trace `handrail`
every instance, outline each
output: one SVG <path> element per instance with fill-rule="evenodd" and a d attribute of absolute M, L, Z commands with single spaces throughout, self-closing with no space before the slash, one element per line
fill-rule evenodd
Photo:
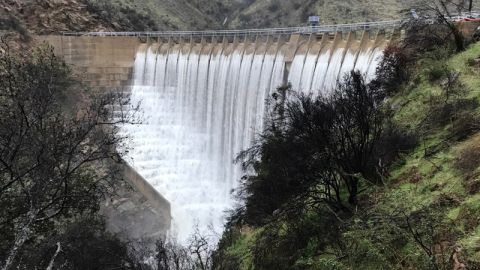
<path fill-rule="evenodd" d="M 214 37 L 255 35 L 260 36 L 285 35 L 300 34 L 313 34 L 356 31 L 363 30 L 388 29 L 401 27 L 402 24 L 409 20 L 391 20 L 387 21 L 365 22 L 345 24 L 337 24 L 313 26 L 290 27 L 280 28 L 253 29 L 231 30 L 214 30 L 192 31 L 167 31 L 133 32 L 62 32 L 62 35 L 67 36 L 91 36 L 108 37 L 112 36 L 135 37 Z M 457 21 L 473 16 L 476 17 L 480 17 L 480 13 L 476 11 L 466 12 L 451 15 L 450 20 Z M 432 23 L 436 20 L 433 18 L 424 18 L 427 22 Z"/>
<path fill-rule="evenodd" d="M 63 32 L 62 35 L 67 36 L 99 36 L 103 37 L 110 36 L 141 37 L 204 37 L 227 36 L 250 35 L 261 35 L 304 34 L 308 34 L 323 33 L 345 31 L 352 31 L 373 29 L 392 28 L 400 26 L 402 21 L 400 20 L 393 20 L 389 21 L 367 22 L 363 23 L 341 24 L 314 26 L 294 27 L 278 28 L 256 29 L 230 30 L 215 30 L 193 31 L 163 31 L 141 32 Z"/>

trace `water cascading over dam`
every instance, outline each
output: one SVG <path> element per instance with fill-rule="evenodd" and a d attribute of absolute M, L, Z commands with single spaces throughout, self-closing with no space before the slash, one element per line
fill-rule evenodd
<path fill-rule="evenodd" d="M 324 34 L 292 37 L 287 41 L 269 38 L 253 41 L 247 39 L 218 42 L 165 42 L 142 44 L 136 55 L 131 93 L 132 103 L 141 102 L 141 109 L 144 115 L 144 123 L 138 126 L 126 126 L 122 130 L 132 137 L 132 150 L 126 159 L 146 180 L 170 201 L 172 209 L 173 233 L 182 241 L 186 240 L 196 227 L 202 232 L 211 226 L 220 233 L 224 222 L 225 211 L 235 205 L 231 191 L 237 187 L 242 175 L 241 169 L 233 161 L 239 152 L 248 148 L 263 129 L 267 98 L 281 85 L 290 82 L 294 90 L 312 94 L 328 93 L 345 72 L 356 68 L 369 77 L 373 76 L 377 62 L 388 41 L 383 35 L 370 36 L 366 31 L 360 39 L 353 33 L 347 36 L 338 33 L 334 36 Z"/>

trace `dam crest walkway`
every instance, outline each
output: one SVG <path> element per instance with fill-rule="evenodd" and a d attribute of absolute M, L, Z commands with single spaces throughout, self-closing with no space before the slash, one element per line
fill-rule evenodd
<path fill-rule="evenodd" d="M 339 24 L 312 26 L 291 27 L 281 28 L 250 29 L 232 30 L 215 30 L 193 31 L 161 31 L 139 32 L 67 32 L 61 33 L 65 36 L 86 36 L 109 37 L 119 36 L 126 37 L 196 37 L 239 36 L 251 36 L 249 35 L 262 36 L 289 35 L 300 34 L 320 34 L 325 33 L 348 32 L 374 30 L 392 29 L 399 28 L 402 24 L 403 20 L 391 20 L 389 21 L 365 22 L 361 23 Z"/>

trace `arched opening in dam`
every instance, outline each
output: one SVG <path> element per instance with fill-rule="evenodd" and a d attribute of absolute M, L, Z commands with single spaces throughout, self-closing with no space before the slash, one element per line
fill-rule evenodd
<path fill-rule="evenodd" d="M 142 44 L 136 55 L 131 91 L 132 103 L 140 102 L 144 118 L 141 125 L 123 127 L 123 131 L 131 137 L 132 149 L 126 159 L 147 181 L 170 201 L 172 212 L 172 235 L 184 242 L 197 227 L 201 232 L 212 229 L 218 233 L 222 231 L 226 211 L 234 206 L 235 202 L 231 191 L 237 187 L 242 175 L 241 167 L 233 161 L 239 152 L 248 148 L 263 129 L 266 100 L 279 86 L 290 83 L 295 91 L 316 94 L 327 93 L 346 72 L 356 68 L 368 77 L 373 77 L 380 55 L 388 42 L 383 35 L 374 35 L 366 31 L 359 39 L 353 32 L 347 36 L 337 33 L 334 37 L 329 35 L 307 35 L 286 41 L 269 39 L 253 41 L 183 43 L 165 42 Z"/>

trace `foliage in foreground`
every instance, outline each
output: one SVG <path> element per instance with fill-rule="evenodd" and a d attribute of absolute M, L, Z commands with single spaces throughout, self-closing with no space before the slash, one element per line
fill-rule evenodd
<path fill-rule="evenodd" d="M 118 135 L 117 124 L 134 122 L 134 115 L 121 115 L 113 118 L 113 105 L 125 105 L 123 98 L 115 94 L 88 96 L 75 81 L 68 67 L 54 55 L 51 48 L 45 47 L 29 52 L 12 52 L 5 41 L 0 50 L 0 231 L 0 258 L 2 270 L 13 269 L 31 269 L 50 266 L 49 270 L 62 264 L 67 269 L 95 269 L 90 267 L 82 268 L 86 264 L 98 261 L 101 269 L 102 262 L 123 267 L 125 263 L 125 245 L 115 238 L 105 233 L 102 225 L 87 220 L 97 220 L 99 205 L 106 194 L 112 194 L 120 176 L 114 164 L 121 163 L 121 153 L 115 147 L 123 144 L 125 138 Z M 95 254 L 87 248 L 104 243 L 103 251 Z M 81 261 L 73 256 L 84 249 L 83 255 L 91 261 Z M 117 253 L 119 257 L 111 256 L 111 252 Z"/>

